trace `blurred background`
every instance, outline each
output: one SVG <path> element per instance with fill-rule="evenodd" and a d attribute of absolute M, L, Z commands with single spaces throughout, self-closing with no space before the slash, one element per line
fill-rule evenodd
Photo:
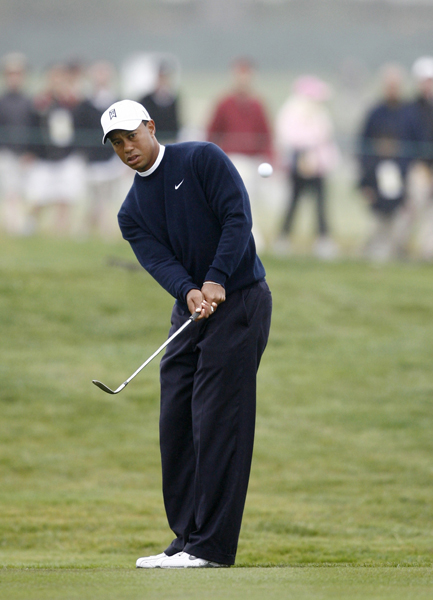
<path fill-rule="evenodd" d="M 242 565 L 349 564 L 367 566 L 431 566 L 433 542 L 431 522 L 432 491 L 433 301 L 433 0 L 0 0 L 0 334 L 1 421 L 0 428 L 0 559 L 1 565 L 40 566 L 52 566 L 132 566 L 137 557 L 157 553 L 171 540 L 162 506 L 158 441 L 159 395 L 157 360 L 120 396 L 107 396 L 90 383 L 96 377 L 114 388 L 166 339 L 172 300 L 140 267 L 118 229 L 116 216 L 134 175 L 101 140 L 100 114 L 117 99 L 129 98 L 143 102 L 156 122 L 157 138 L 163 143 L 205 139 L 220 145 L 239 169 L 251 198 L 255 236 L 274 298 L 272 333 L 259 373 L 259 402 L 254 464 L 238 562 Z M 257 167 L 265 161 L 273 166 L 273 176 L 260 178 Z M 37 597 L 29 583 L 23 598 Z M 371 569 L 364 569 L 371 597 Z M 124 578 L 117 597 L 126 598 Z M 84 597 L 79 588 L 67 597 Z"/>
<path fill-rule="evenodd" d="M 433 80 L 432 37 L 433 13 L 431 0 L 139 0 L 106 0 L 63 2 L 56 0 L 0 0 L 0 54 L 3 58 L 0 111 L 0 161 L 1 229 L 10 235 L 56 234 L 78 236 L 99 235 L 109 240 L 118 237 L 115 214 L 134 174 L 125 172 L 99 144 L 99 116 L 111 102 L 126 97 L 144 102 L 156 121 L 160 142 L 208 139 L 220 144 L 232 158 L 244 178 L 252 200 L 258 249 L 280 255 L 312 252 L 325 260 L 353 254 L 380 261 L 410 257 L 430 259 L 433 254 L 432 233 L 420 230 L 421 223 L 430 222 L 430 166 L 427 148 L 433 138 L 432 91 L 420 88 Z M 227 145 L 220 127 L 229 127 L 221 102 L 233 94 L 253 98 L 260 104 L 263 131 L 254 131 L 258 124 L 234 125 L 241 144 Z M 262 161 L 271 162 L 275 171 L 271 179 L 260 181 L 255 168 Z M 385 110 L 372 125 L 373 110 L 385 104 Z M 414 66 L 418 58 L 427 60 L 418 71 Z M 251 135 L 262 135 L 262 142 L 251 142 Z M 422 108 L 413 107 L 424 93 Z M 411 175 L 416 166 L 413 186 Z"/>

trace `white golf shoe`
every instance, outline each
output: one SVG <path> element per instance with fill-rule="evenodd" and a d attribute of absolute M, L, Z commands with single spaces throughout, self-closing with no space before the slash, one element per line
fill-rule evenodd
<path fill-rule="evenodd" d="M 198 558 L 185 552 L 181 552 L 162 560 L 161 561 L 158 566 L 161 568 L 223 568 L 228 567 L 231 565 L 221 564 L 216 562 L 210 561 L 204 559 Z"/>
<path fill-rule="evenodd" d="M 159 568 L 161 561 L 169 557 L 164 552 L 157 555 L 150 556 L 144 557 L 137 559 L 136 564 L 136 568 Z"/>

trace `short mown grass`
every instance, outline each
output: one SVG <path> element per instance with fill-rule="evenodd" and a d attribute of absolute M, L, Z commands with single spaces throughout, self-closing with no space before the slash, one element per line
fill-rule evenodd
<path fill-rule="evenodd" d="M 190 598 L 203 597 L 203 590 L 220 590 L 222 597 L 234 599 L 237 586 L 250 586 L 252 598 L 286 589 L 296 598 L 338 598 L 351 597 L 389 598 L 407 588 L 408 597 L 424 598 L 432 585 L 433 513 L 433 266 L 422 264 L 395 264 L 379 267 L 354 260 L 324 263 L 305 258 L 279 259 L 263 257 L 274 299 L 272 332 L 259 374 L 259 397 L 255 453 L 237 561 L 238 569 L 215 573 L 145 573 L 132 571 L 137 556 L 160 551 L 172 540 L 163 509 L 158 444 L 158 360 L 154 361 L 118 396 L 108 396 L 91 384 L 93 377 L 117 387 L 160 345 L 167 335 L 172 300 L 146 273 L 109 266 L 108 256 L 135 261 L 126 243 L 41 239 L 0 239 L 0 433 L 0 590 L 0 598 L 70 598 L 108 596 L 112 584 L 122 586 L 123 593 L 111 597 L 134 598 L 139 587 L 147 598 L 175 598 L 176 586 L 185 586 Z M 55 581 L 69 590 L 67 595 L 55 595 Z M 370 582 L 383 596 L 371 595 Z M 194 592 L 187 588 L 193 576 Z"/>
<path fill-rule="evenodd" d="M 220 600 L 266 599 L 275 600 L 287 599 L 302 600 L 430 600 L 432 596 L 433 576 L 430 568 L 379 568 L 345 567 L 325 568 L 310 567 L 282 569 L 274 567 L 269 569 L 253 568 L 216 570 L 150 571 L 106 568 L 88 569 L 0 570 L 0 597 L 9 600 L 104 600 L 108 599 L 137 600 L 176 600 L 180 598 Z"/>

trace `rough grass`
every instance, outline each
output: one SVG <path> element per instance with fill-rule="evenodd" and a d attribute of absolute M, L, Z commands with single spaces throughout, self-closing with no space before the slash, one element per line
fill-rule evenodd
<path fill-rule="evenodd" d="M 116 387 L 166 338 L 172 301 L 146 274 L 108 266 L 107 255 L 134 261 L 127 245 L 39 239 L 0 239 L 0 408 L 0 565 L 0 598 L 99 598 L 117 584 L 123 591 L 111 597 L 133 598 L 139 589 L 146 590 L 146 598 L 175 598 L 177 586 L 194 599 L 210 588 L 228 599 L 248 585 L 253 598 L 286 590 L 295 598 L 380 597 L 428 598 L 433 552 L 432 373 L 433 335 L 433 267 L 420 264 L 395 264 L 380 268 L 352 260 L 326 264 L 303 258 L 280 260 L 264 257 L 275 305 L 271 339 L 260 370 L 257 433 L 251 481 L 237 559 L 238 569 L 215 573 L 144 574 L 130 570 L 139 555 L 160 551 L 171 540 L 162 505 L 157 431 L 158 413 L 158 361 L 152 362 L 120 396 L 109 396 L 90 384 L 94 377 Z M 65 586 L 69 594 L 56 596 L 56 586 Z"/>

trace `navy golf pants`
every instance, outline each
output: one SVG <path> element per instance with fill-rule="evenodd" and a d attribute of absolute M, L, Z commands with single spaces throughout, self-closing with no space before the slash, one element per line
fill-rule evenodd
<path fill-rule="evenodd" d="M 229 295 L 210 318 L 193 323 L 169 345 L 161 363 L 161 400 L 160 433 L 164 502 L 169 524 L 176 537 L 165 551 L 169 556 L 183 550 L 197 557 L 225 564 L 234 564 L 249 478 L 253 448 L 256 406 L 256 373 L 269 336 L 272 302 L 267 283 L 263 281 Z M 184 323 L 190 314 L 175 304 L 170 335 Z"/>

